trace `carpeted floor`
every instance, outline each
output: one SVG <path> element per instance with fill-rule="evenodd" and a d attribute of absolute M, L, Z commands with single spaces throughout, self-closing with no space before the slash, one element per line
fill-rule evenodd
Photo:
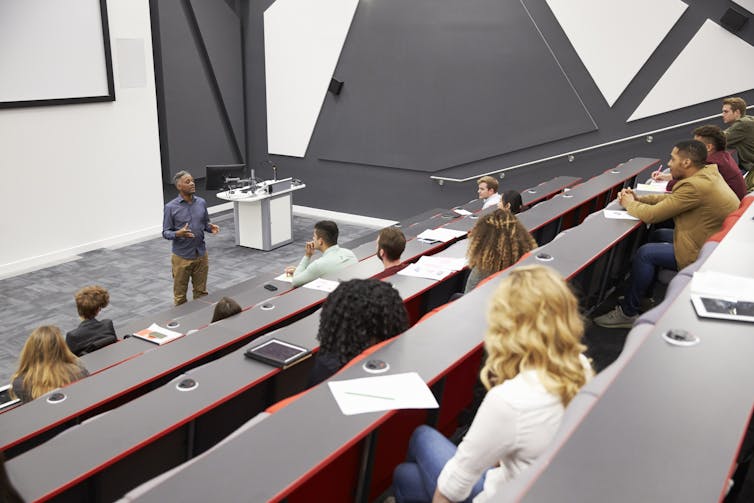
<path fill-rule="evenodd" d="M 0 280 L 0 318 L 4 322 L 0 336 L 0 383 L 8 382 L 17 365 L 18 356 L 28 335 L 37 325 L 50 324 L 59 326 L 64 333 L 76 327 L 79 322 L 74 300 L 75 291 L 86 285 L 99 284 L 110 291 L 110 304 L 98 318 L 112 318 L 116 327 L 125 325 L 129 320 L 172 307 L 172 282 L 170 262 L 170 242 L 159 237 L 116 249 L 100 249 L 82 255 L 76 260 L 10 278 Z M 219 235 L 206 235 L 210 264 L 208 287 L 209 292 L 231 286 L 259 275 L 282 272 L 285 266 L 297 264 L 303 254 L 304 242 L 310 239 L 315 219 L 295 216 L 293 223 L 294 243 L 269 252 L 248 249 L 234 245 L 233 218 L 232 212 L 213 216 L 213 222 L 222 227 Z M 344 244 L 373 232 L 372 228 L 339 223 L 340 235 L 339 241 Z"/>

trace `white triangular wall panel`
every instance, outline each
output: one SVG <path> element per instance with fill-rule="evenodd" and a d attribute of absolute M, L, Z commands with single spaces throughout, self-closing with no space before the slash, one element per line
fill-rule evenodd
<path fill-rule="evenodd" d="M 304 157 L 332 76 L 336 66 L 359 0 L 277 0 L 264 12 L 264 29 L 268 147 L 268 153 L 290 156 Z"/>
<path fill-rule="evenodd" d="M 599 0 L 546 0 L 549 6 L 597 86 L 610 106 L 612 106 L 687 8 L 686 4 L 678 0 L 641 0 L 621 1 Z"/>
<path fill-rule="evenodd" d="M 750 12 L 754 14 L 754 0 L 734 0 L 734 2 Z"/>
<path fill-rule="evenodd" d="M 667 70 L 628 120 L 628 122 L 740 93 L 754 88 L 754 47 L 708 19 Z"/>

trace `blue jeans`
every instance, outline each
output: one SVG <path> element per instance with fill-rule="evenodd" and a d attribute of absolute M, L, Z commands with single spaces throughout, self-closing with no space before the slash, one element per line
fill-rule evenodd
<path fill-rule="evenodd" d="M 444 466 L 455 454 L 457 447 L 436 430 L 423 424 L 415 430 L 411 437 L 408 450 L 407 461 L 397 466 L 394 472 L 393 485 L 395 496 L 398 503 L 408 503 L 431 502 L 436 489 L 438 478 Z M 465 501 L 470 502 L 482 491 L 484 483 L 484 475 L 474 486 L 469 497 Z"/>
<path fill-rule="evenodd" d="M 640 306 L 640 300 L 646 293 L 654 281 L 657 267 L 674 270 L 678 270 L 674 252 L 673 239 L 673 229 L 656 229 L 650 237 L 650 241 L 639 248 L 633 260 L 630 285 L 621 304 L 624 314 L 631 316 L 638 314 Z"/>

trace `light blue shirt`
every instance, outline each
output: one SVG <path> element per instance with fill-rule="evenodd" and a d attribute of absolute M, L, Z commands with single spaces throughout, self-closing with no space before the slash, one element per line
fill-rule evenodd
<path fill-rule="evenodd" d="M 348 265 L 358 263 L 357 258 L 351 250 L 341 248 L 337 245 L 333 245 L 326 250 L 319 259 L 313 260 L 310 257 L 304 256 L 295 271 L 292 278 L 292 284 L 295 286 L 300 286 L 329 273 L 335 272 L 343 268 Z"/>

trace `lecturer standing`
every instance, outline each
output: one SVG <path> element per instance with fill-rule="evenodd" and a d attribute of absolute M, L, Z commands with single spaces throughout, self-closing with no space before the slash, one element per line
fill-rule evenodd
<path fill-rule="evenodd" d="M 210 221 L 205 199 L 195 196 L 195 184 L 192 175 L 185 171 L 180 171 L 174 177 L 174 183 L 180 195 L 165 205 L 162 234 L 165 239 L 172 240 L 172 273 L 174 280 L 174 302 L 176 306 L 185 303 L 189 280 L 191 280 L 194 299 L 207 295 L 208 257 L 204 237 L 205 231 L 215 234 L 221 229 Z"/>

